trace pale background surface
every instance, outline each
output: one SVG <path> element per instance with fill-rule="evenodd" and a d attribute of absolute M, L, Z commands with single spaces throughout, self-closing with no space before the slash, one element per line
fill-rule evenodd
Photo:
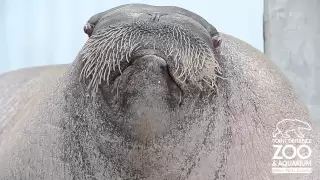
<path fill-rule="evenodd" d="M 265 52 L 283 71 L 291 81 L 294 87 L 301 98 L 308 106 L 311 113 L 316 120 L 320 123 L 320 41 L 320 0 L 266 0 L 265 11 L 265 34 L 266 38 L 265 43 Z"/>

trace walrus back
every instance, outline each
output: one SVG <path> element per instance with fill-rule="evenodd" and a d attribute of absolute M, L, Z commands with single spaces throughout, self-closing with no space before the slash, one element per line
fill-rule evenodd
<path fill-rule="evenodd" d="M 0 75 L 0 114 L 5 116 L 0 116 L 0 146 L 9 148 L 10 139 L 14 138 L 15 133 L 12 131 L 22 128 L 24 123 L 27 123 L 24 121 L 31 118 L 27 118 L 32 116 L 35 109 L 41 100 L 43 96 L 45 89 L 53 85 L 65 70 L 67 66 L 65 65 L 55 65 L 53 66 L 47 66 L 28 68 L 21 69 Z M 0 149 L 0 157 L 1 155 L 1 151 L 5 149 Z"/>

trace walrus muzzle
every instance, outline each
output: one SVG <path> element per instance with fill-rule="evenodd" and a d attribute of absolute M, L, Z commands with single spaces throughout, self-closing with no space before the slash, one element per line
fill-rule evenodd
<path fill-rule="evenodd" d="M 112 83 L 112 79 L 122 74 L 126 67 L 128 67 L 136 54 L 142 50 L 149 49 L 159 52 L 159 56 L 166 60 L 170 70 L 170 74 L 183 83 L 187 82 L 197 86 L 201 89 L 207 87 L 215 89 L 216 85 L 216 79 L 221 73 L 219 65 L 215 58 L 213 47 L 207 44 L 204 40 L 185 29 L 177 25 L 157 23 L 146 22 L 142 22 L 122 23 L 109 26 L 98 31 L 89 38 L 79 55 L 79 59 L 83 62 L 83 67 L 80 75 L 80 79 L 88 83 L 88 88 L 97 93 L 100 84 L 104 82 L 108 85 Z"/>

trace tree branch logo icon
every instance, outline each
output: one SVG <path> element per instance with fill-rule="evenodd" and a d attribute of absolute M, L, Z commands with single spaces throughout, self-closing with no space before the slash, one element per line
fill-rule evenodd
<path fill-rule="evenodd" d="M 281 138 L 291 138 L 290 134 L 293 135 L 293 133 L 288 134 L 290 133 L 288 132 L 294 132 L 295 135 L 299 138 L 304 138 L 305 132 L 304 130 L 308 130 L 308 131 L 312 130 L 311 125 L 306 122 L 296 119 L 283 119 L 276 124 L 276 129 L 273 133 L 273 137 L 275 138 L 280 135 L 283 137 Z"/>

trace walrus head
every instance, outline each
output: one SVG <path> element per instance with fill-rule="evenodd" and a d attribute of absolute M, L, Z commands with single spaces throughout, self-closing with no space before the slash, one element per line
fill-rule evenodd
<path fill-rule="evenodd" d="M 205 86 L 215 90 L 216 83 L 216 79 L 221 73 L 219 65 L 215 59 L 214 49 L 220 46 L 221 40 L 216 29 L 199 16 L 186 10 L 175 7 L 170 9 L 162 8 L 156 8 L 153 6 L 144 6 L 148 8 L 141 8 L 141 5 L 128 5 L 109 10 L 92 16 L 84 27 L 84 30 L 90 38 L 82 49 L 79 59 L 83 62 L 83 66 L 80 77 L 83 80 L 88 82 L 88 88 L 96 92 L 99 86 L 105 82 L 108 85 L 114 82 L 115 78 L 120 77 L 123 73 L 135 60 L 140 59 L 144 56 L 150 55 L 162 63 L 168 74 L 179 87 L 189 83 L 201 89 Z"/>
<path fill-rule="evenodd" d="M 152 156 L 173 152 L 170 148 L 180 140 L 172 136 L 193 137 L 193 133 L 201 132 L 207 133 L 197 128 L 204 128 L 211 117 L 214 109 L 211 105 L 217 95 L 217 86 L 222 72 L 216 57 L 219 53 L 221 41 L 217 29 L 199 16 L 182 8 L 154 6 L 139 4 L 131 4 L 117 7 L 95 15 L 90 18 L 84 28 L 89 38 L 81 50 L 69 71 L 66 75 L 67 79 L 64 104 L 69 104 L 64 110 L 69 114 L 64 126 L 70 127 L 72 133 L 65 137 L 72 146 L 79 146 L 76 142 L 70 139 L 82 137 L 80 142 L 88 154 L 93 154 L 90 143 L 96 144 L 103 164 L 112 162 L 112 167 L 106 169 L 110 172 L 119 172 L 125 169 L 128 173 L 138 177 L 153 176 L 165 171 L 168 164 L 178 164 L 184 166 L 182 162 L 167 162 L 163 159 L 158 161 L 152 160 Z M 199 116 L 205 122 L 185 135 L 189 125 L 193 123 L 202 123 L 198 120 Z M 152 166 L 157 166 L 163 170 L 146 170 Z M 70 164 L 79 163 L 76 157 L 70 159 Z M 141 154 L 145 154 L 143 159 L 140 159 Z M 168 146 L 168 149 L 158 148 Z M 116 153 L 112 153 L 116 149 L 118 149 Z M 180 153 L 173 155 L 178 157 Z M 104 167 L 95 166 L 100 169 Z"/>

